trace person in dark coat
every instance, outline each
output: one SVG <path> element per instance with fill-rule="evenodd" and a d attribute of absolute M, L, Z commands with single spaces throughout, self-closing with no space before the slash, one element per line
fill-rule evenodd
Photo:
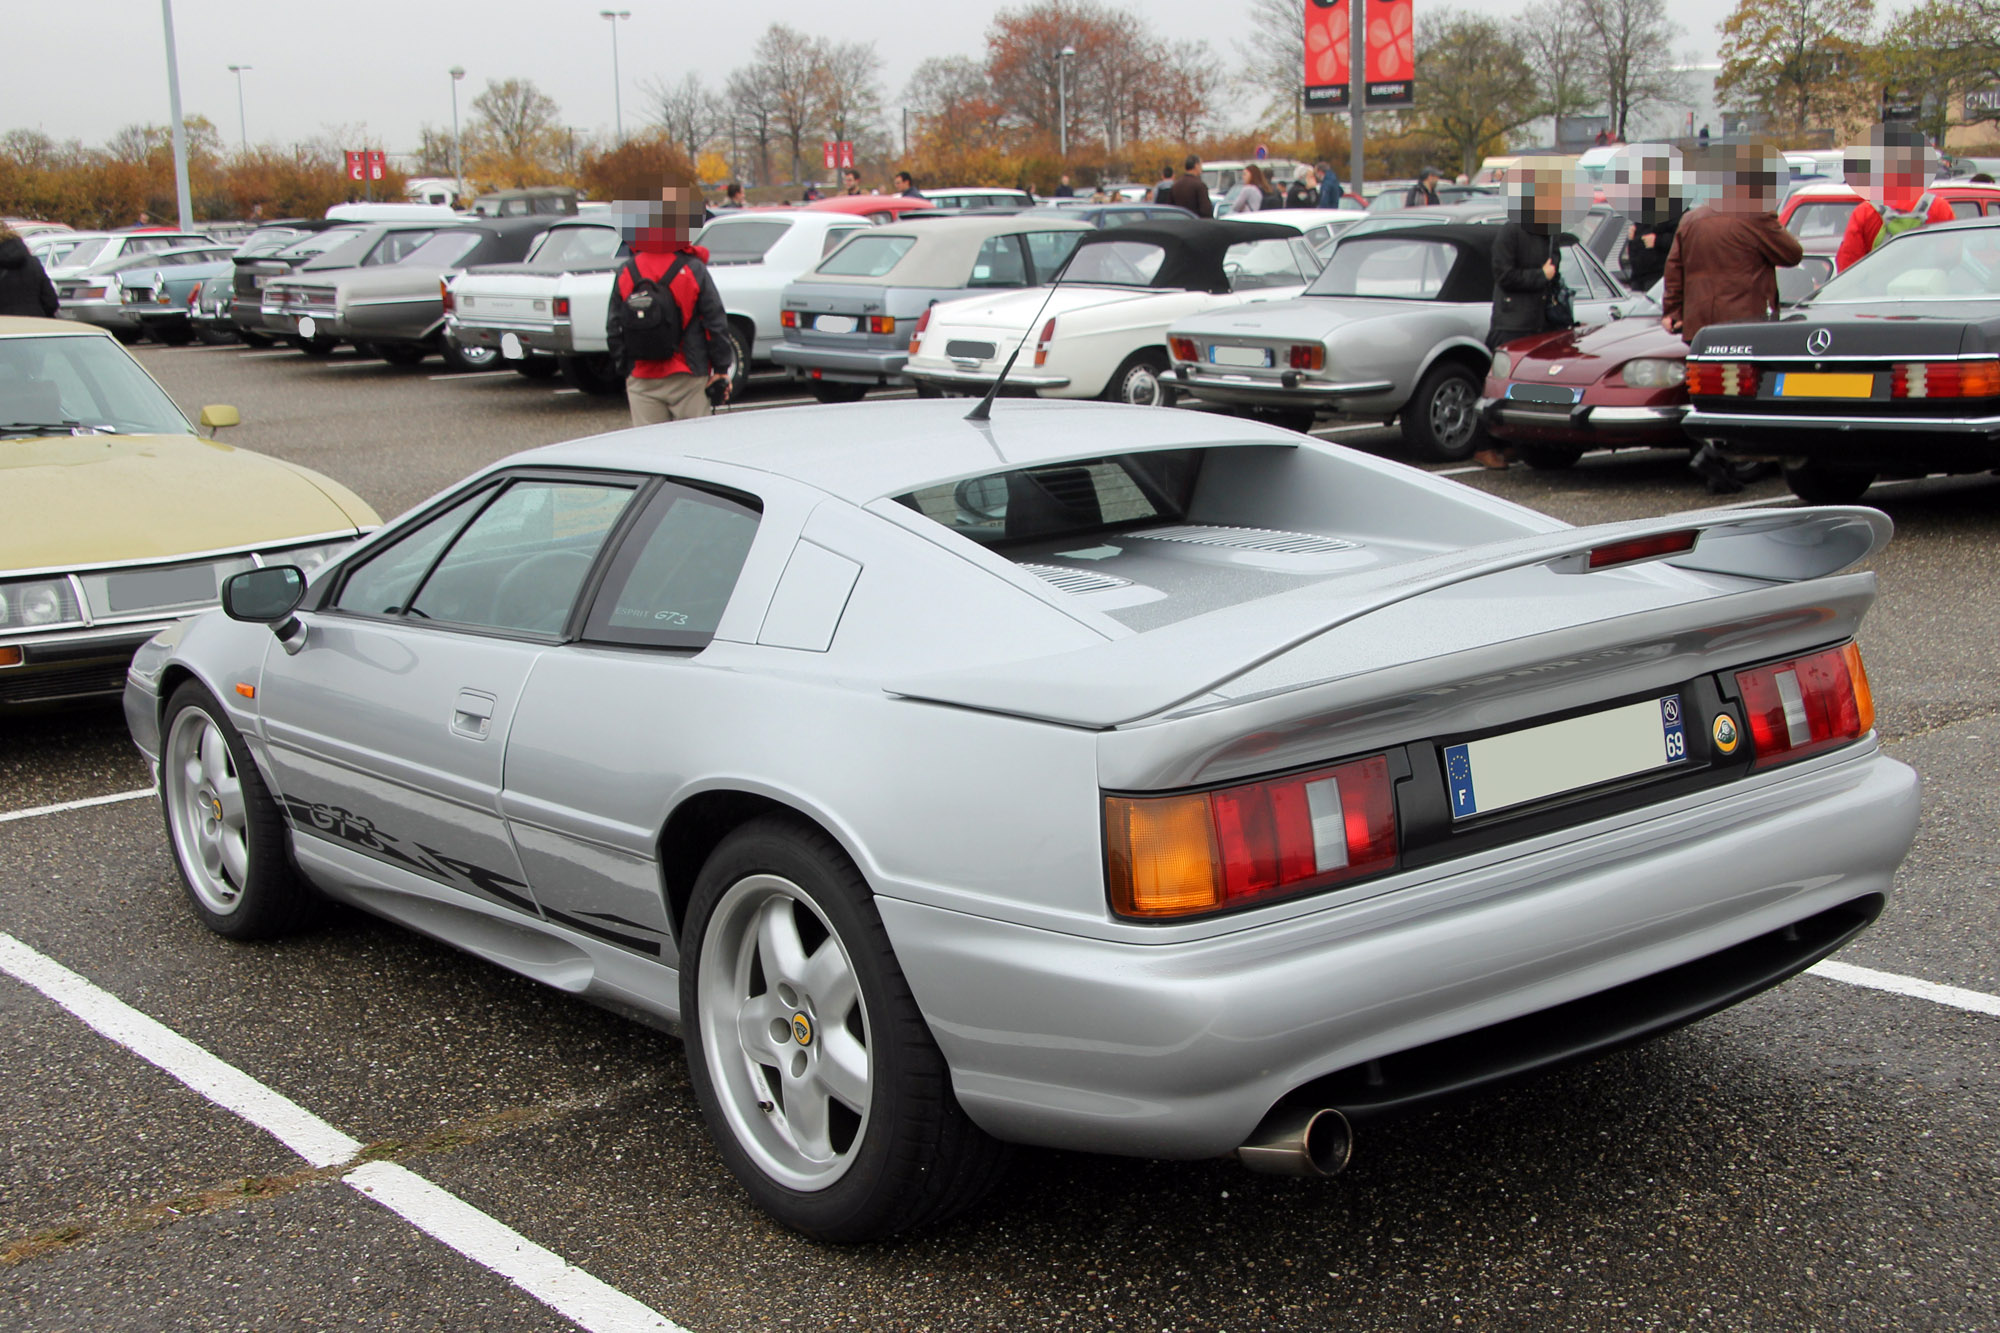
<path fill-rule="evenodd" d="M 1323 209 L 1333 209 L 1339 207 L 1345 192 L 1343 184 L 1330 163 L 1322 162 L 1316 168 L 1319 178 L 1319 194 L 1317 206 Z"/>
<path fill-rule="evenodd" d="M 24 240 L 4 224 L 0 224 L 0 315 L 53 318 L 60 307 L 57 294 L 42 264 L 29 250 Z"/>
<path fill-rule="evenodd" d="M 1550 170 L 1528 172 L 1521 193 L 1509 192 L 1509 220 L 1499 227 L 1491 249 L 1494 278 L 1491 321 L 1485 343 L 1495 350 L 1508 341 L 1542 332 L 1549 328 L 1546 305 L 1548 292 L 1559 276 L 1562 206 L 1560 174 Z M 1480 449 L 1474 458 L 1485 467 L 1503 469 L 1509 464 L 1506 454 L 1496 449 Z"/>
<path fill-rule="evenodd" d="M 1623 186 L 1620 202 L 1634 219 L 1629 227 L 1624 257 L 1632 289 L 1646 292 L 1661 280 L 1685 206 L 1673 179 L 1677 156 L 1671 148 L 1647 145 L 1636 148 L 1637 160 L 1617 167 L 1618 183 Z"/>
<path fill-rule="evenodd" d="M 1163 165 L 1161 177 L 1155 188 L 1152 197 L 1153 203 L 1163 205 L 1172 203 L 1172 194 L 1175 172 L 1171 162 Z"/>
<path fill-rule="evenodd" d="M 1285 206 L 1289 208 L 1312 208 L 1317 205 L 1319 190 L 1314 169 L 1309 165 L 1301 167 L 1285 196 Z"/>
<path fill-rule="evenodd" d="M 1175 179 L 1171 188 L 1169 202 L 1185 209 L 1202 218 L 1212 218 L 1214 214 L 1213 204 L 1200 173 L 1201 161 L 1197 155 L 1189 154 L 1184 161 L 1182 174 Z"/>
<path fill-rule="evenodd" d="M 1441 202 L 1437 187 L 1442 175 L 1441 171 L 1433 166 L 1426 166 L 1421 169 L 1417 182 L 1405 193 L 1405 207 L 1435 206 Z"/>
<path fill-rule="evenodd" d="M 640 426 L 711 415 L 710 385 L 720 385 L 719 395 L 727 398 L 734 349 L 722 301 L 707 267 L 710 252 L 690 239 L 704 205 L 697 190 L 667 185 L 658 204 L 647 201 L 621 201 L 613 208 L 631 255 L 616 275 L 606 317 L 607 348 L 613 362 L 624 375 L 632 424 Z M 652 283 L 679 307 L 681 334 L 675 354 L 665 359 L 640 358 L 628 345 L 620 313 L 640 280 Z"/>

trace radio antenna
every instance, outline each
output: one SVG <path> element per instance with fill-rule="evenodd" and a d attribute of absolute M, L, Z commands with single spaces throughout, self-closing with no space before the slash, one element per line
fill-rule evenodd
<path fill-rule="evenodd" d="M 1071 250 L 1050 280 L 1048 292 L 1024 333 L 1004 364 L 997 378 L 987 392 L 963 420 L 983 422 L 989 419 L 993 402 L 1028 339 L 1040 326 L 1043 315 L 1056 287 L 1088 237 L 1086 233 L 1079 237 L 1078 244 Z"/>

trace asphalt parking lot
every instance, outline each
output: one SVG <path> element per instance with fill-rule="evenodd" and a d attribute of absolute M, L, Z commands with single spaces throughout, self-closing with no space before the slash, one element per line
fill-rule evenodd
<path fill-rule="evenodd" d="M 154 801 L 136 793 L 150 782 L 114 708 L 0 723 L 0 971 L 52 959 L 96 991 L 0 979 L 10 1056 L 0 1062 L 0 1326 L 24 1330 L 189 1329 L 910 1329 L 915 1330 L 1994 1329 L 2000 1310 L 2000 797 L 1990 776 L 2000 758 L 2000 478 L 1889 483 L 1868 498 L 1895 518 L 1899 536 L 1876 562 L 1882 595 L 1862 634 L 1885 744 L 1925 778 L 1925 821 L 1887 913 L 1840 961 L 1873 974 L 1809 975 L 1656 1044 L 1361 1136 L 1350 1171 L 1331 1182 L 1252 1176 L 1229 1162 L 1172 1163 L 1026 1152 L 988 1205 L 949 1227 L 862 1249 L 823 1248 L 775 1227 L 736 1189 L 703 1131 L 677 1042 L 373 918 L 338 910 L 315 932 L 276 945 L 238 946 L 204 932 L 183 903 Z M 233 402 L 245 422 L 226 439 L 324 470 L 392 516 L 485 462 L 522 448 L 623 426 L 624 407 L 503 372 L 474 376 L 277 351 L 140 347 L 136 353 L 187 410 Z M 1564 474 L 1462 472 L 1467 482 L 1578 523 L 1715 504 L 1674 453 L 1597 457 Z M 316 1161 L 163 1070 L 120 1001 L 282 1097 L 338 1142 Z M 360 1184 L 406 1176 L 479 1213 L 434 1227 L 365 1195 Z M 761 380 L 738 411 L 780 410 L 798 396 Z M 1393 431 L 1331 432 L 1338 442 L 1394 453 Z M 483 1214 L 489 1243 L 451 1248 Z M 1726 503 L 1784 497 L 1769 480 Z"/>

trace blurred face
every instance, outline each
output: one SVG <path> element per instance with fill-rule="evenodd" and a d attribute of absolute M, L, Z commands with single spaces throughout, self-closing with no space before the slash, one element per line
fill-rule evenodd
<path fill-rule="evenodd" d="M 667 185 L 662 189 L 660 201 L 618 201 L 612 209 L 622 237 L 634 248 L 648 248 L 687 242 L 699 224 L 700 208 L 689 190 Z"/>
<path fill-rule="evenodd" d="M 1848 149 L 1844 164 L 1845 181 L 1865 198 L 1878 205 L 1886 203 L 1899 208 L 1910 208 L 1942 170 L 1942 158 L 1935 149 L 1915 143 L 1890 143 L 1880 126 L 1872 130 L 1869 144 Z"/>

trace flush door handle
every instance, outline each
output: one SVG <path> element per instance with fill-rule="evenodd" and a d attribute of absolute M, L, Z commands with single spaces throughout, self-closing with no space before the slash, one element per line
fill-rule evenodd
<path fill-rule="evenodd" d="M 463 689 L 458 692 L 450 728 L 454 733 L 476 740 L 484 740 L 488 736 L 496 703 L 495 696 L 475 690 Z"/>

